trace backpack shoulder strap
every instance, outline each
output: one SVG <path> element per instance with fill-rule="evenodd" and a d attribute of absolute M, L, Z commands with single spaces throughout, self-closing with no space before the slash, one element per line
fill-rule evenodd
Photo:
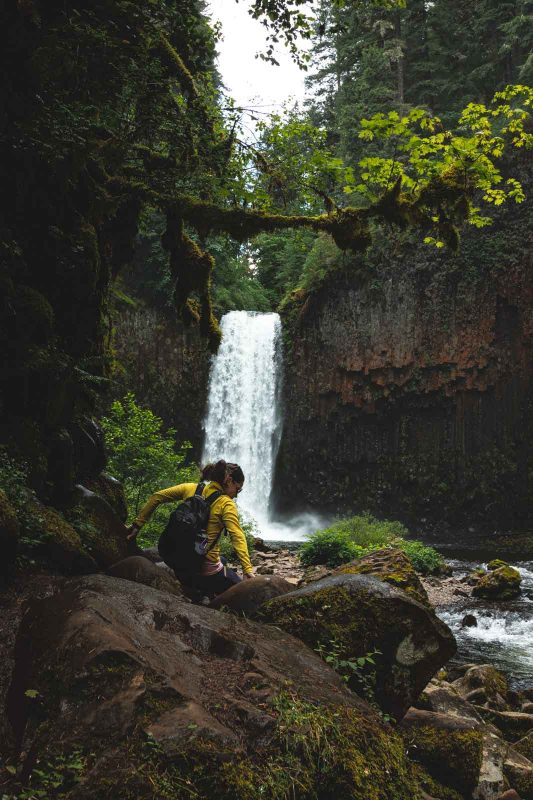
<path fill-rule="evenodd" d="M 206 502 L 207 502 L 209 506 L 212 506 L 215 501 L 223 494 L 222 492 L 217 490 L 217 491 L 213 492 L 208 498 L 204 498 Z"/>
<path fill-rule="evenodd" d="M 204 483 L 206 482 L 200 482 L 197 486 L 195 490 L 195 495 L 202 495 L 204 489 L 206 484 Z"/>

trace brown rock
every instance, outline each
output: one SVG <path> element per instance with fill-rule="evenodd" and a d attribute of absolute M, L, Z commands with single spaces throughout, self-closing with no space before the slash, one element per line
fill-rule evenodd
<path fill-rule="evenodd" d="M 186 604 L 171 595 L 134 582 L 101 574 L 69 582 L 62 593 L 38 602 L 23 619 L 16 647 L 16 663 L 8 701 L 9 719 L 16 733 L 23 772 L 30 773 L 37 758 L 44 764 L 58 753 L 68 755 L 79 750 L 92 754 L 74 786 L 61 788 L 64 800 L 112 800 L 118 797 L 180 797 L 196 795 L 213 799 L 249 800 L 251 787 L 268 781 L 273 797 L 283 795 L 287 786 L 298 786 L 305 778 L 308 796 L 320 796 L 324 785 L 336 800 L 367 800 L 370 787 L 381 797 L 413 800 L 413 779 L 400 738 L 382 723 L 370 706 L 348 690 L 339 676 L 301 642 L 280 630 L 203 607 Z M 298 751 L 296 764 L 286 754 Z M 253 692 L 269 688 L 271 696 Z M 36 698 L 25 693 L 31 687 Z M 395 769 L 382 768 L 391 762 Z"/>
<path fill-rule="evenodd" d="M 477 707 L 478 711 L 485 720 L 494 724 L 508 741 L 515 742 L 528 734 L 533 728 L 533 715 L 525 714 L 520 712 L 502 711 L 498 711 L 481 707 Z"/>
<path fill-rule="evenodd" d="M 272 577 L 266 576 L 257 577 L 252 580 L 244 580 L 213 599 L 209 605 L 210 608 L 218 609 L 223 608 L 248 616 L 252 616 L 264 602 L 292 591 L 294 587 L 281 577 L 272 575 Z"/>
<path fill-rule="evenodd" d="M 514 789 L 509 789 L 498 796 L 495 800 L 522 800 L 518 794 Z"/>
<path fill-rule="evenodd" d="M 526 757 L 522 755 L 513 748 L 509 748 L 504 763 L 504 773 L 509 782 L 510 786 L 515 789 L 523 800 L 533 800 L 533 763 L 529 761 Z"/>
<path fill-rule="evenodd" d="M 148 559 L 142 556 L 131 556 L 112 565 L 107 571 L 108 575 L 142 584 L 161 591 L 167 592 L 175 596 L 185 600 L 184 593 L 178 580 L 171 574 L 170 570 L 160 567 Z"/>
<path fill-rule="evenodd" d="M 507 682 L 504 676 L 491 665 L 465 665 L 464 672 L 461 677 L 453 681 L 452 685 L 459 694 L 467 699 L 472 700 L 468 695 L 475 690 L 484 689 L 486 699 L 494 699 L 499 695 L 505 695 L 507 691 Z"/>

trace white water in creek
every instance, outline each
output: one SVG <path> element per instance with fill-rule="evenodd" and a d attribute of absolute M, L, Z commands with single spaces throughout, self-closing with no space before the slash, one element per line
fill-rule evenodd
<path fill-rule="evenodd" d="M 221 322 L 222 342 L 211 368 L 205 429 L 205 439 L 202 463 L 216 461 L 221 458 L 241 465 L 245 476 L 244 488 L 238 497 L 238 504 L 245 521 L 251 517 L 257 523 L 259 535 L 268 540 L 297 541 L 320 526 L 323 520 L 313 515 L 300 515 L 284 523 L 276 522 L 271 516 L 271 498 L 275 464 L 282 430 L 281 397 L 282 355 L 281 346 L 281 322 L 278 314 L 241 311 L 232 311 L 223 316 Z"/>
<path fill-rule="evenodd" d="M 496 603 L 470 597 L 448 606 L 437 608 L 438 616 L 450 626 L 458 642 L 458 653 L 455 660 L 492 664 L 507 674 L 515 688 L 533 687 L 533 562 L 511 562 L 522 575 L 522 592 L 518 599 Z M 479 566 L 479 562 L 452 561 L 451 562 L 456 577 L 469 574 L 473 569 Z M 461 623 L 466 614 L 473 614 L 477 620 L 477 627 L 463 627 Z"/>

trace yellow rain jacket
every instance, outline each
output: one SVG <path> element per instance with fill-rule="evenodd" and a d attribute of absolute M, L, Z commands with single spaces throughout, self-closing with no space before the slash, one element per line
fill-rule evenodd
<path fill-rule="evenodd" d="M 233 500 L 227 494 L 222 494 L 211 506 L 207 530 L 208 546 L 211 547 L 222 529 L 226 528 L 231 538 L 232 544 L 241 564 L 244 573 L 249 574 L 253 571 L 250 559 L 245 535 L 240 525 L 237 508 Z M 184 483 L 154 493 L 143 507 L 134 523 L 140 529 L 148 520 L 158 506 L 163 503 L 185 500 L 193 496 L 196 490 L 197 484 L 193 483 Z M 205 556 L 207 560 L 215 564 L 220 561 L 220 539 Z M 212 481 L 205 486 L 202 494 L 206 498 L 215 491 L 223 491 L 222 486 L 217 482 Z"/>

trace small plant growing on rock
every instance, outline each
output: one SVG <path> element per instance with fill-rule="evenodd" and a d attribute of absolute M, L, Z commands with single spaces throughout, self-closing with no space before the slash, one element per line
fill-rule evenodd
<path fill-rule="evenodd" d="M 340 643 L 334 637 L 326 644 L 321 642 L 315 650 L 327 664 L 339 674 L 345 682 L 356 686 L 359 693 L 363 695 L 371 704 L 375 704 L 374 694 L 376 682 L 375 665 L 375 657 L 381 655 L 381 651 L 377 650 L 367 653 L 360 657 L 342 658 L 341 654 L 343 649 Z"/>

